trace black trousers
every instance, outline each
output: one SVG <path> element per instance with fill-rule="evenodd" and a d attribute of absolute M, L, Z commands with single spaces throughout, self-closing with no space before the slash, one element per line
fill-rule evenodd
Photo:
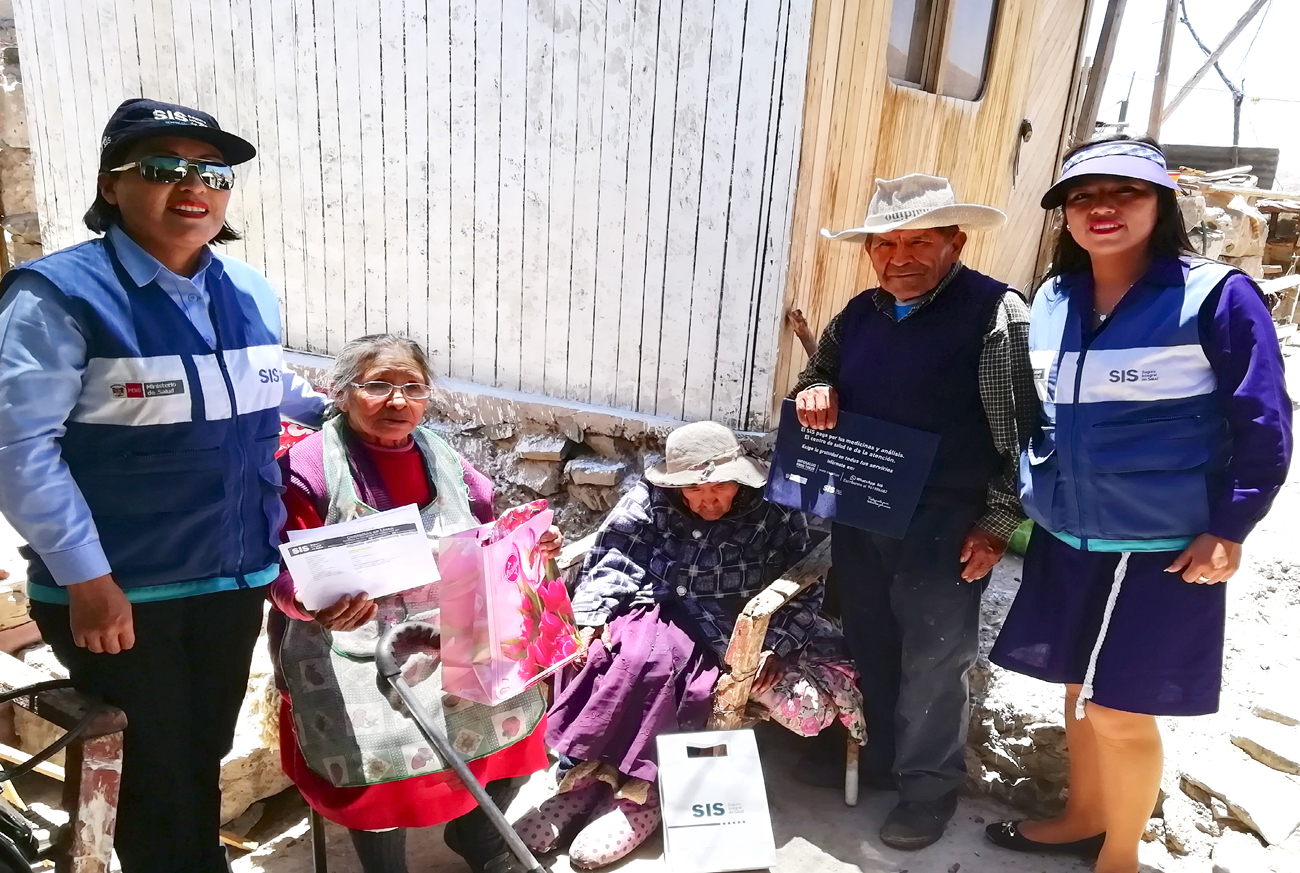
<path fill-rule="evenodd" d="M 987 579 L 970 584 L 961 579 L 960 551 L 965 538 L 984 506 L 920 506 L 903 541 L 835 524 L 832 537 L 834 571 L 846 641 L 860 673 L 868 737 L 864 763 L 870 772 L 897 776 L 901 800 L 931 801 L 959 786 L 965 779 L 964 749 L 968 724 L 968 672 L 978 654 L 980 601 Z"/>
<path fill-rule="evenodd" d="M 219 765 L 232 746 L 238 714 L 245 694 L 253 650 L 262 625 L 265 589 L 246 589 L 150 603 L 132 604 L 136 641 L 133 649 L 117 654 L 94 654 L 73 644 L 67 606 L 31 602 L 31 614 L 78 689 L 99 695 L 125 711 L 128 718 L 115 845 L 124 873 L 228 873 L 227 857 L 218 837 L 220 812 Z"/>

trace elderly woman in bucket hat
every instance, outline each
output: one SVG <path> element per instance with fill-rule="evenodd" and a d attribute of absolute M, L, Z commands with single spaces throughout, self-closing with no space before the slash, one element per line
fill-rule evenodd
<path fill-rule="evenodd" d="M 699 422 L 676 429 L 667 440 L 665 461 L 646 470 L 646 480 L 628 492 L 605 521 L 583 567 L 574 599 L 575 614 L 588 644 L 583 668 L 560 694 L 548 716 L 547 744 L 566 757 L 559 793 L 525 816 L 515 827 L 535 851 L 548 852 L 581 827 L 569 850 L 573 864 L 590 870 L 622 858 L 652 834 L 660 819 L 655 787 L 654 737 L 661 732 L 703 729 L 710 711 L 710 700 L 735 621 L 747 602 L 813 547 L 804 515 L 763 501 L 767 466 L 747 456 L 731 430 L 715 422 Z M 776 721 L 801 734 L 812 736 L 839 719 L 861 743 L 865 737 L 855 673 L 838 631 L 819 614 L 824 589 L 819 582 L 772 617 L 751 699 Z"/>

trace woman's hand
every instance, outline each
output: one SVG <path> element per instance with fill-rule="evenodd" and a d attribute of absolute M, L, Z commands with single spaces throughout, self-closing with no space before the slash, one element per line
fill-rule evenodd
<path fill-rule="evenodd" d="M 1243 545 L 1204 532 L 1200 535 L 1175 559 L 1165 572 L 1179 573 L 1186 582 L 1201 584 L 1217 584 L 1231 578 L 1240 566 Z"/>
<path fill-rule="evenodd" d="M 758 698 L 774 687 L 785 669 L 784 662 L 769 650 L 761 653 L 758 669 L 750 689 L 750 698 Z"/>
<path fill-rule="evenodd" d="M 608 645 L 609 637 L 608 626 L 600 626 L 596 627 L 583 627 L 578 629 L 579 654 L 572 664 L 575 669 L 579 669 L 584 666 L 587 660 L 590 645 L 598 637 Z"/>
<path fill-rule="evenodd" d="M 564 542 L 563 533 L 557 526 L 552 525 L 538 540 L 537 546 L 540 551 L 543 563 L 558 558 Z"/>
<path fill-rule="evenodd" d="M 70 623 L 73 639 L 76 645 L 95 653 L 117 654 L 132 648 L 135 642 L 132 606 L 111 575 L 104 575 L 84 582 L 68 586 Z"/>
<path fill-rule="evenodd" d="M 377 607 L 374 601 L 364 594 L 344 595 L 331 606 L 313 612 L 306 610 L 320 624 L 329 630 L 343 632 L 355 630 L 373 620 L 377 613 Z"/>

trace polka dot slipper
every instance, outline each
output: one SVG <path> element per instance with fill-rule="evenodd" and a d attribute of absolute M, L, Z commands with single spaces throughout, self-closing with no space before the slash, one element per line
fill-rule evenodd
<path fill-rule="evenodd" d="M 611 796 L 613 792 L 610 786 L 603 782 L 596 781 L 575 789 L 554 795 L 522 816 L 512 827 L 531 851 L 538 854 L 546 854 L 556 850 L 573 831 L 584 823 L 598 805 Z"/>
<path fill-rule="evenodd" d="M 624 858 L 649 838 L 659 826 L 662 814 L 653 788 L 645 804 L 638 804 L 629 799 L 608 798 L 592 813 L 589 821 L 573 841 L 569 853 L 573 866 L 588 870 L 606 866 Z"/>

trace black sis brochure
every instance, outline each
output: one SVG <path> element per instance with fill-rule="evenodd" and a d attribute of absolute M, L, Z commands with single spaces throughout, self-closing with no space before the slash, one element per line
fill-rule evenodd
<path fill-rule="evenodd" d="M 784 400 L 766 495 L 769 501 L 847 525 L 896 538 L 903 538 L 918 504 L 939 445 L 940 436 L 840 410 L 835 429 L 822 431 L 805 428 L 798 423 L 794 400 Z"/>

